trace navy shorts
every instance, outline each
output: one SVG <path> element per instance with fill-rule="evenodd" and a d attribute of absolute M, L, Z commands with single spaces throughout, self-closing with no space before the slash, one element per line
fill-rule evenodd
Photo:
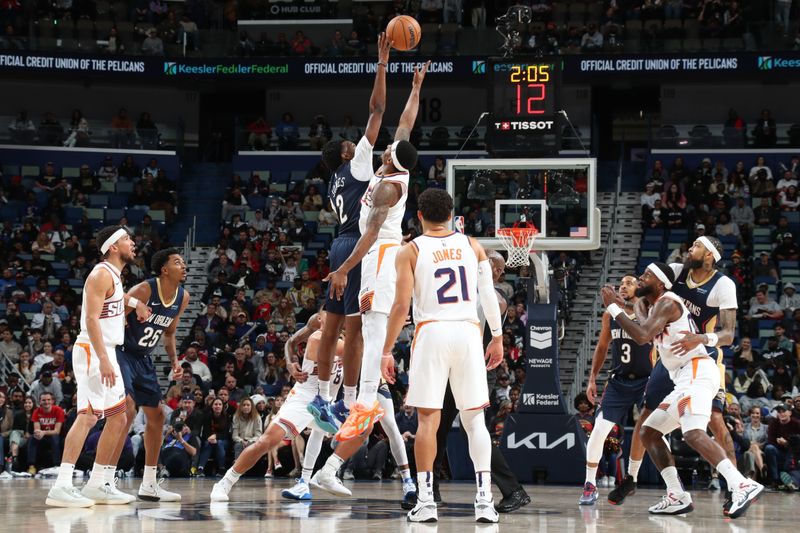
<path fill-rule="evenodd" d="M 335 295 L 332 299 L 326 289 L 325 310 L 338 315 L 358 315 L 360 311 L 359 300 L 361 277 L 361 268 L 360 264 L 348 272 L 347 284 L 341 300 L 337 300 Z M 333 242 L 329 254 L 330 268 L 333 272 L 340 267 L 350 255 L 360 238 L 360 234 L 350 233 L 336 237 Z"/>
<path fill-rule="evenodd" d="M 652 411 L 656 410 L 666 396 L 671 393 L 674 388 L 674 384 L 671 379 L 668 371 L 663 365 L 660 358 L 654 366 L 647 384 L 645 395 L 645 407 Z"/>
<path fill-rule="evenodd" d="M 598 416 L 602 415 L 603 418 L 624 427 L 630 408 L 634 405 L 641 407 L 648 381 L 648 377 L 630 379 L 620 376 L 614 376 L 607 382 L 606 387 L 600 402 L 600 406 L 598 410 Z"/>
<path fill-rule="evenodd" d="M 150 356 L 131 355 L 123 351 L 121 347 L 117 347 L 116 354 L 123 380 L 126 394 L 132 397 L 137 406 L 152 407 L 158 407 L 162 396 L 155 367 Z"/>
<path fill-rule="evenodd" d="M 716 411 L 720 412 L 724 414 L 726 405 L 726 392 L 724 389 L 720 389 L 715 397 L 712 401 L 712 411 Z"/>

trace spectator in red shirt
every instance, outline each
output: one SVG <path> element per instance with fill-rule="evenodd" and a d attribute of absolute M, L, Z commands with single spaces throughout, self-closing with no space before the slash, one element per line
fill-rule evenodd
<path fill-rule="evenodd" d="M 273 134 L 270 126 L 263 116 L 259 116 L 256 120 L 247 125 L 247 129 L 249 133 L 248 142 L 251 150 L 266 150 L 268 147 L 269 140 Z"/>
<path fill-rule="evenodd" d="M 60 407 L 54 404 L 53 394 L 46 392 L 41 394 L 39 400 L 40 406 L 32 413 L 33 432 L 31 437 L 28 441 L 28 459 L 29 473 L 34 474 L 43 465 L 43 461 L 36 461 L 40 443 L 49 445 L 51 456 L 50 466 L 55 466 L 60 463 L 61 451 L 60 434 L 65 418 L 65 413 Z"/>
<path fill-rule="evenodd" d="M 315 265 L 311 266 L 308 271 L 309 279 L 315 281 L 322 281 L 330 272 L 330 268 L 326 260 L 322 257 L 318 257 Z"/>
<path fill-rule="evenodd" d="M 308 55 L 311 53 L 312 45 L 311 41 L 307 38 L 301 30 L 298 30 L 292 43 L 292 50 L 295 55 Z"/>
<path fill-rule="evenodd" d="M 784 404 L 780 404 L 775 407 L 777 416 L 769 423 L 767 433 L 767 443 L 764 449 L 766 454 L 768 467 L 770 476 L 774 484 L 777 485 L 779 480 L 779 467 L 782 467 L 786 461 L 789 450 L 789 445 L 790 437 L 800 434 L 800 421 L 796 420 L 791 417 L 792 408 Z"/>

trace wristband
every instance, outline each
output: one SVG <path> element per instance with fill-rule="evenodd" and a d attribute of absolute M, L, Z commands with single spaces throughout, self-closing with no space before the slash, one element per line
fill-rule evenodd
<path fill-rule="evenodd" d="M 607 305 L 607 310 L 610 314 L 612 318 L 616 319 L 618 315 L 623 313 L 623 311 L 619 306 L 618 304 L 614 303 L 613 303 L 608 306 Z"/>
<path fill-rule="evenodd" d="M 127 305 L 132 308 L 136 308 L 140 302 L 137 298 L 130 296 Z"/>
<path fill-rule="evenodd" d="M 392 352 L 387 352 L 382 355 L 382 359 L 390 359 L 394 360 L 394 356 L 393 356 Z"/>
<path fill-rule="evenodd" d="M 713 347 L 717 346 L 718 342 L 718 335 L 715 333 L 707 333 L 706 335 L 707 339 L 706 346 Z"/>
<path fill-rule="evenodd" d="M 387 68 L 387 63 L 381 62 L 377 62 L 378 67 L 379 66 L 384 66 L 382 67 Z"/>

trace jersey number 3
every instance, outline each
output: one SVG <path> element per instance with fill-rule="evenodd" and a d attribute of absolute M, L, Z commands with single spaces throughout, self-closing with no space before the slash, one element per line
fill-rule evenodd
<path fill-rule="evenodd" d="M 622 363 L 627 364 L 631 362 L 631 345 L 626 343 L 627 344 L 621 344 L 620 347 L 622 354 L 620 359 Z"/>
<path fill-rule="evenodd" d="M 147 326 L 144 330 L 144 336 L 139 340 L 138 345 L 147 348 L 151 348 L 155 346 L 158 342 L 164 330 L 157 330 Z"/>
<path fill-rule="evenodd" d="M 451 304 L 459 302 L 459 296 L 447 294 L 453 287 L 456 283 L 456 272 L 451 268 L 440 268 L 434 272 L 434 276 L 438 279 L 443 277 L 447 277 L 446 281 L 437 291 L 437 295 L 439 304 Z M 459 266 L 458 268 L 461 293 L 460 298 L 461 301 L 469 301 L 469 294 L 466 276 L 466 271 L 464 266 Z"/>

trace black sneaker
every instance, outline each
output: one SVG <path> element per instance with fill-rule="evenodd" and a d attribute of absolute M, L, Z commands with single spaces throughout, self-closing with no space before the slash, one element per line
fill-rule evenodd
<path fill-rule="evenodd" d="M 495 507 L 499 513 L 510 513 L 517 510 L 531 502 L 531 498 L 523 488 L 519 488 L 501 500 Z"/>
<path fill-rule="evenodd" d="M 433 488 L 433 494 L 434 502 L 438 504 L 442 503 L 442 499 L 440 493 L 438 480 L 434 477 Z"/>
<path fill-rule="evenodd" d="M 608 498 L 609 503 L 616 505 L 621 505 L 624 501 L 626 497 L 634 494 L 636 490 L 636 483 L 630 475 L 627 475 L 621 484 L 609 493 Z"/>
<path fill-rule="evenodd" d="M 723 514 L 727 516 L 729 513 L 732 503 L 732 493 L 730 490 L 726 490 L 725 495 L 725 500 L 723 506 Z"/>

